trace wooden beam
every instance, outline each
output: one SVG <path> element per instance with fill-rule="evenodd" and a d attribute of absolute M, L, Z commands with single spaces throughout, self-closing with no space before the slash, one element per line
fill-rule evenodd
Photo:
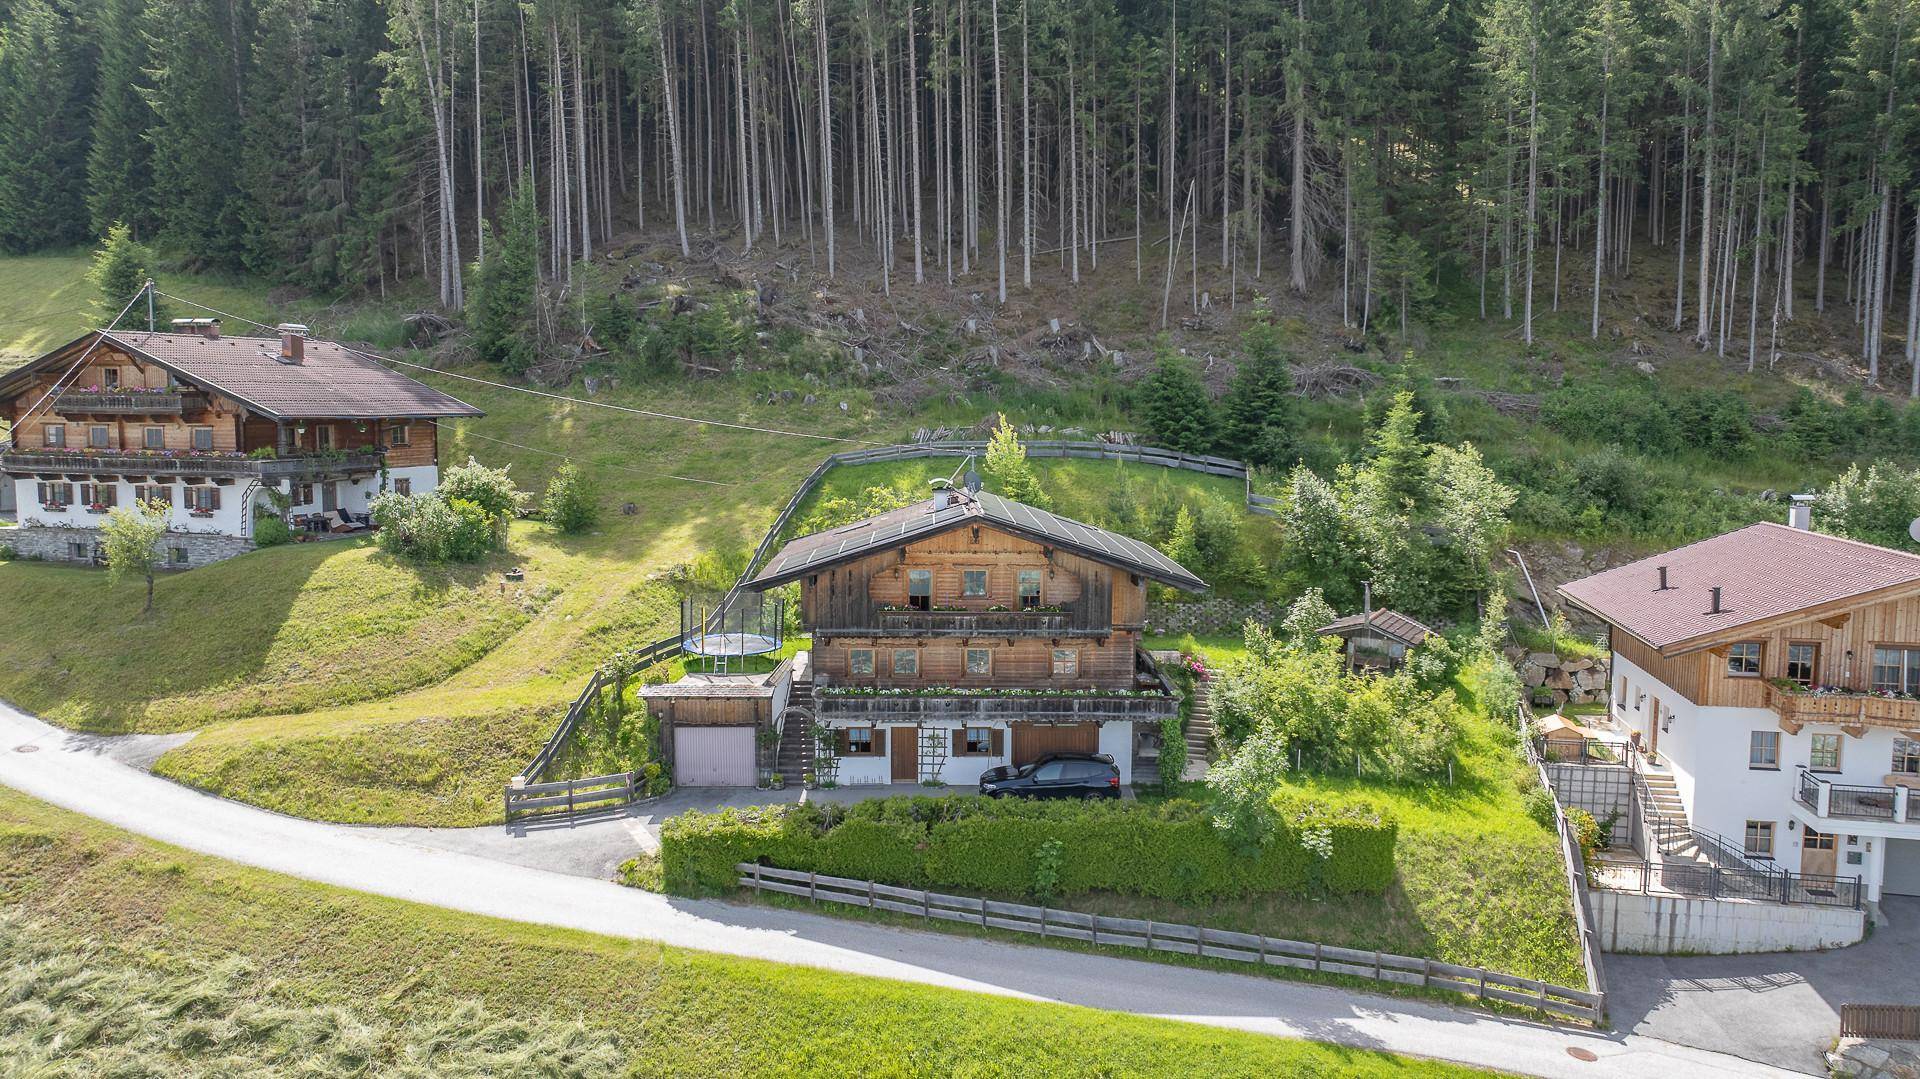
<path fill-rule="evenodd" d="M 1782 730 L 1791 735 L 1798 735 L 1804 727 L 1804 723 L 1792 720 L 1783 715 L 1779 719 L 1779 726 Z"/>
<path fill-rule="evenodd" d="M 1841 730 L 1848 735 L 1857 739 L 1863 738 L 1867 729 L 1866 725 L 1851 724 L 1846 725 L 1841 725 Z"/>
<path fill-rule="evenodd" d="M 1850 620 L 1853 612 L 1849 611 L 1816 620 L 1821 624 L 1835 630 L 1843 628 Z"/>

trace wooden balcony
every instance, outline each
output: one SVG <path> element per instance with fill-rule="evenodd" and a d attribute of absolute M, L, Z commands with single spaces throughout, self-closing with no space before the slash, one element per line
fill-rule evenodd
<path fill-rule="evenodd" d="M 1765 704 L 1779 715 L 1781 728 L 1796 735 L 1808 723 L 1834 725 L 1856 736 L 1873 727 L 1920 731 L 1920 700 L 1891 698 L 1867 692 L 1850 690 L 1813 692 L 1790 690 L 1768 680 L 1763 686 Z"/>
<path fill-rule="evenodd" d="M 226 477 L 257 476 L 268 479 L 334 475 L 378 470 L 383 455 L 375 450 L 295 454 L 261 459 L 244 454 L 155 452 L 134 450 L 14 449 L 0 454 L 0 471 L 20 475 L 36 475 L 48 478 L 99 479 L 115 476 L 171 476 Z"/>
<path fill-rule="evenodd" d="M 930 610 L 877 610 L 873 617 L 877 634 L 937 637 L 1014 636 L 1103 636 L 1110 632 L 1111 626 L 1094 624 L 1079 611 L 1067 610 L 1040 611 Z"/>
<path fill-rule="evenodd" d="M 942 693 L 938 688 L 895 694 L 861 692 L 843 693 L 820 687 L 814 694 L 814 713 L 819 720 L 846 723 L 902 722 L 963 725 L 1014 722 L 1073 723 L 1117 721 L 1155 722 L 1178 714 L 1178 698 L 1160 693 L 1044 693 L 1009 695 L 986 693 Z"/>
<path fill-rule="evenodd" d="M 54 411 L 63 415 L 131 415 L 176 416 L 206 408 L 206 398 L 200 393 L 183 391 L 130 392 L 120 391 L 66 390 L 56 395 Z"/>

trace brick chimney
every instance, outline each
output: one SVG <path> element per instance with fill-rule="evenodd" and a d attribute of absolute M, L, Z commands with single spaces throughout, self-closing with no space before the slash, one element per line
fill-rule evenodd
<path fill-rule="evenodd" d="M 280 334 L 281 345 L 280 350 L 280 361 L 287 364 L 298 365 L 304 363 L 304 341 L 309 332 L 308 327 L 302 324 L 288 323 L 280 323 L 277 328 Z"/>

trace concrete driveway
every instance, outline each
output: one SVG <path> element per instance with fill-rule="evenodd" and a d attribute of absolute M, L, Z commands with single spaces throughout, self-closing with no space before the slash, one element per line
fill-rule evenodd
<path fill-rule="evenodd" d="M 1857 946 L 1829 951 L 1728 956 L 1671 957 L 1610 955 L 1605 958 L 1610 1016 L 1619 1030 L 1740 1057 L 1812 1074 L 1828 1074 L 1822 1055 L 1839 1033 L 1838 1007 L 1843 1003 L 1911 1003 L 1920 1000 L 1920 897 L 1889 897 L 1869 938 Z"/>

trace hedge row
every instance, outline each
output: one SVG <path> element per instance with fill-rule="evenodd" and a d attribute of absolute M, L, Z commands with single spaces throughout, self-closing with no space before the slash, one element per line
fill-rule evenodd
<path fill-rule="evenodd" d="M 682 814 L 665 822 L 660 842 L 666 889 L 681 894 L 716 894 L 736 887 L 738 863 L 751 862 L 905 886 L 1002 895 L 1033 895 L 1037 854 L 1048 841 L 1059 841 L 1062 853 L 1056 896 L 1105 891 L 1192 902 L 1268 893 L 1381 893 L 1391 884 L 1396 825 L 1374 805 L 1354 799 L 1309 801 L 1282 793 L 1274 800 L 1281 824 L 1265 847 L 1253 852 L 1234 850 L 1215 828 L 1201 803 L 1053 802 L 997 801 L 975 797 L 878 799 L 849 806 L 786 805 Z"/>

